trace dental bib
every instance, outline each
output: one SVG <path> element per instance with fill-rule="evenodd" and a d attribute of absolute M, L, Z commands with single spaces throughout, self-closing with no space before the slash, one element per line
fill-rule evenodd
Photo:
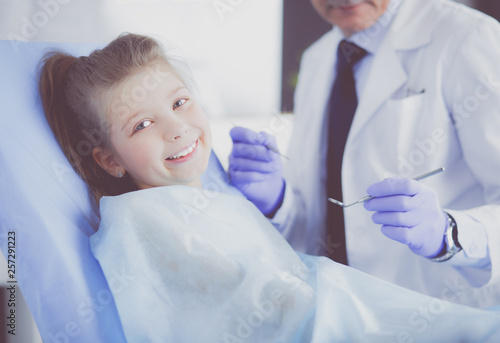
<path fill-rule="evenodd" d="M 308 322 L 315 307 L 314 289 L 294 273 L 304 267 L 300 259 L 253 205 L 243 198 L 185 186 L 170 186 L 154 188 L 102 199 L 100 205 L 102 218 L 98 232 L 90 238 L 93 253 L 99 261 L 108 280 L 129 342 L 235 342 L 251 340 L 257 342 L 303 342 L 309 340 L 310 332 L 302 328 L 303 322 Z M 122 282 L 117 283 L 118 274 Z"/>
<path fill-rule="evenodd" d="M 92 252 L 101 265 L 113 295 L 128 342 L 259 342 L 323 342 L 346 341 L 397 342 L 406 337 L 413 342 L 494 341 L 500 339 L 500 316 L 498 312 L 473 309 L 422 295 L 385 282 L 325 258 L 297 254 L 254 205 L 242 197 L 185 186 L 169 186 L 153 188 L 100 199 L 101 221 L 99 229 L 90 239 Z"/>

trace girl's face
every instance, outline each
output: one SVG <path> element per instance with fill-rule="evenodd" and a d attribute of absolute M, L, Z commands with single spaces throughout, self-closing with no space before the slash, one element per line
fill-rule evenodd
<path fill-rule="evenodd" d="M 112 149 L 107 157 L 107 163 L 98 163 L 111 174 L 116 176 L 120 172 L 129 174 L 140 189 L 144 189 L 158 186 L 181 185 L 201 186 L 200 175 L 206 170 L 211 150 L 211 130 L 206 116 L 203 110 L 168 64 L 160 62 L 136 74 L 111 92 L 111 105 L 107 111 L 110 124 L 110 141 Z M 106 160 L 106 156 L 101 156 L 100 160 Z"/>

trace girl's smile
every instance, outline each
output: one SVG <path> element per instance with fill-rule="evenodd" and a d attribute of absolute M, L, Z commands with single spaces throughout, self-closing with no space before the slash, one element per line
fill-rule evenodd
<path fill-rule="evenodd" d="M 122 170 L 130 176 L 140 189 L 160 186 L 181 185 L 201 186 L 200 177 L 207 167 L 211 149 L 211 131 L 204 111 L 171 67 L 166 63 L 161 63 L 156 69 L 159 73 L 159 82 L 153 85 L 145 83 L 152 71 L 147 69 L 138 72 L 104 96 L 110 96 L 110 103 L 119 105 L 108 109 L 107 116 L 110 126 L 110 135 L 111 149 L 106 158 L 101 158 L 103 168 L 113 175 Z"/>
<path fill-rule="evenodd" d="M 181 151 L 166 158 L 167 162 L 174 163 L 181 163 L 185 162 L 189 160 L 195 156 L 197 152 L 196 148 L 198 147 L 198 138 L 193 144 L 188 147 L 187 147 Z"/>

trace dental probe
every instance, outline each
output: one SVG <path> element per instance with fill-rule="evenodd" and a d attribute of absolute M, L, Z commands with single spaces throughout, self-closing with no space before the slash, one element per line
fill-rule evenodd
<path fill-rule="evenodd" d="M 352 206 L 356 204 L 365 202 L 375 197 L 371 196 L 368 195 L 350 204 L 346 204 L 340 201 L 336 200 L 332 198 L 328 198 L 329 201 L 335 204 L 345 208 Z M 437 174 L 442 172 L 446 169 L 444 167 L 440 167 L 442 168 L 439 168 L 429 172 L 413 178 L 414 180 L 418 181 Z"/>
<path fill-rule="evenodd" d="M 275 148 L 271 145 L 270 144 L 266 144 L 265 147 L 270 150 L 287 159 L 287 160 L 291 160 L 287 156 L 281 153 Z"/>

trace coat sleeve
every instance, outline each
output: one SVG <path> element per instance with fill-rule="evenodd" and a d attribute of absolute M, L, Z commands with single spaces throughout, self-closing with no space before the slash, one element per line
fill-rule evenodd
<path fill-rule="evenodd" d="M 500 25 L 493 19 L 484 17 L 465 37 L 454 54 L 450 54 L 452 59 L 448 72 L 443 75 L 444 83 L 450 85 L 443 91 L 461 147 L 464 161 L 482 188 L 484 205 L 461 211 L 448 211 L 458 223 L 458 239 L 463 248 L 461 255 L 449 261 L 475 286 L 500 281 L 500 85 Z M 470 267 L 481 268 L 491 268 L 490 278 L 486 280 L 474 280 L 467 275 L 475 275 L 467 271 Z"/>
<path fill-rule="evenodd" d="M 303 53 L 301 60 L 297 86 L 294 95 L 294 110 L 293 129 L 287 152 L 292 162 L 285 165 L 286 190 L 282 206 L 273 219 L 273 223 L 296 251 L 317 255 L 326 254 L 329 242 L 324 240 L 325 230 L 324 208 L 327 206 L 326 199 L 321 193 L 323 189 L 324 157 L 324 147 L 322 135 L 325 104 L 330 91 L 335 52 L 331 47 L 336 45 L 340 39 L 340 31 L 333 29 L 326 33 Z"/>

